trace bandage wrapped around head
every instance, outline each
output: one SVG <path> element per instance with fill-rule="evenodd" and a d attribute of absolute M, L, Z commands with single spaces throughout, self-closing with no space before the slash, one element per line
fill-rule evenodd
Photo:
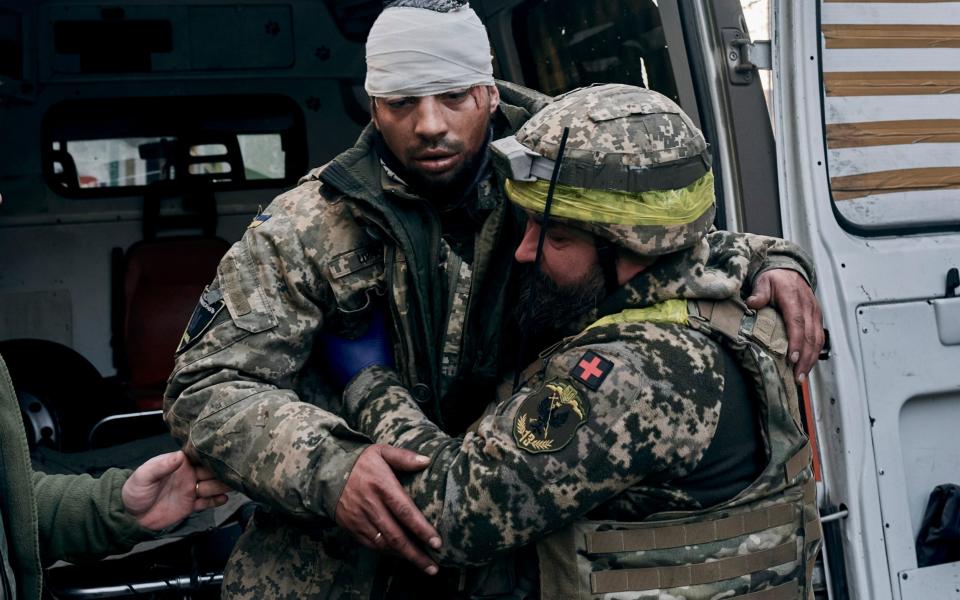
<path fill-rule="evenodd" d="M 375 22 L 369 34 L 366 45 L 367 70 L 365 88 L 369 97 L 410 96 L 428 96 L 473 86 L 494 84 L 490 46 L 485 27 L 470 6 L 449 0 L 434 0 L 430 3 L 402 0 L 392 4 L 382 12 Z M 429 4 L 430 8 L 420 8 Z"/>
<path fill-rule="evenodd" d="M 696 244 L 711 226 L 716 212 L 710 153 L 703 135 L 675 103 L 654 91 L 622 84 L 604 84 L 576 90 L 559 97 L 531 118 L 515 135 L 491 143 L 495 167 L 507 177 L 506 192 L 512 202 L 531 212 L 543 214 L 563 128 L 571 129 L 551 205 L 550 218 L 591 232 L 618 246 L 642 255 L 655 256 L 675 252 Z"/>

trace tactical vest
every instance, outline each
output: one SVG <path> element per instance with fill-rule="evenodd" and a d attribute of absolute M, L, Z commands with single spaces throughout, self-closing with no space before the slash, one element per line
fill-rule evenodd
<path fill-rule="evenodd" d="M 813 597 L 810 579 L 821 536 L 811 464 L 811 448 L 801 425 L 797 391 L 785 358 L 787 340 L 782 319 L 770 307 L 755 313 L 736 302 L 671 300 L 645 309 L 631 309 L 604 318 L 591 326 L 646 321 L 687 325 L 731 349 L 761 401 L 761 422 L 768 463 L 756 480 L 732 499 L 703 511 L 660 512 L 639 522 L 578 521 L 538 543 L 540 596 L 544 600 L 573 599 L 683 598 L 687 600 L 704 600 L 721 597 L 748 600 L 793 600 Z"/>

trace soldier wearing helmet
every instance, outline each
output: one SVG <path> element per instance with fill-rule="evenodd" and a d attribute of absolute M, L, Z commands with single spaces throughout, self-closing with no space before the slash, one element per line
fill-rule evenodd
<path fill-rule="evenodd" d="M 569 92 L 535 115 L 514 136 L 492 143 L 509 200 L 529 213 L 526 231 L 514 254 L 518 262 L 535 264 L 540 272 L 528 287 L 521 322 L 543 342 L 554 339 L 509 392 L 462 438 L 448 437 L 427 420 L 396 377 L 383 366 L 366 367 L 344 390 L 345 407 L 359 428 L 379 442 L 400 445 L 431 457 L 431 466 L 408 482 L 409 492 L 446 541 L 435 556 L 442 565 L 470 565 L 506 556 L 483 567 L 459 570 L 428 583 L 395 571 L 389 575 L 386 598 L 430 589 L 429 597 L 578 598 L 707 598 L 791 599 L 811 596 L 811 572 L 820 534 L 807 438 L 798 425 L 798 400 L 784 355 L 788 346 L 781 319 L 767 308 L 754 313 L 738 299 L 746 265 L 734 254 L 711 258 L 705 237 L 715 210 L 708 147 L 699 131 L 673 102 L 653 91 L 624 85 L 602 85 Z"/>

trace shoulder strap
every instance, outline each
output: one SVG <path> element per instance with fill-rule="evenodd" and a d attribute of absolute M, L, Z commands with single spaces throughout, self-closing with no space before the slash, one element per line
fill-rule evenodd
<path fill-rule="evenodd" d="M 750 309 L 738 299 L 730 299 L 721 301 L 697 300 L 688 302 L 689 324 L 695 329 L 710 333 L 716 333 L 735 345 L 740 345 L 749 341 L 756 343 L 779 358 L 785 356 L 788 345 L 785 325 L 781 316 L 772 307 L 765 307 L 756 312 Z"/>

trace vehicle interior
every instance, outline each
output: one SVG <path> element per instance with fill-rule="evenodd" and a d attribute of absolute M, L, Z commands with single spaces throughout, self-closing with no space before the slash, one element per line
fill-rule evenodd
<path fill-rule="evenodd" d="M 298 178 L 350 146 L 370 118 L 363 86 L 365 36 L 382 5 L 382 0 L 134 1 L 2 0 L 0 8 L 0 351 L 11 372 L 38 467 L 53 472 L 97 472 L 113 464 L 128 465 L 172 446 L 158 412 L 175 350 L 190 314 L 222 255 L 274 196 L 296 185 Z M 715 0 L 709 8 L 690 0 L 471 0 L 490 31 L 497 77 L 554 95 L 592 83 L 621 82 L 650 87 L 674 99 L 702 126 L 715 154 L 720 227 L 777 235 L 781 232 L 771 125 L 760 82 L 723 51 L 727 42 L 750 39 L 738 0 Z M 216 515 L 220 536 L 186 535 L 210 527 L 210 522 L 188 523 L 160 548 L 149 548 L 102 567 L 57 566 L 48 573 L 52 588 L 62 597 L 120 597 L 137 594 L 215 596 L 219 570 L 243 521 L 244 509 L 230 505 Z M 710 30 L 702 29 L 706 9 Z"/>

